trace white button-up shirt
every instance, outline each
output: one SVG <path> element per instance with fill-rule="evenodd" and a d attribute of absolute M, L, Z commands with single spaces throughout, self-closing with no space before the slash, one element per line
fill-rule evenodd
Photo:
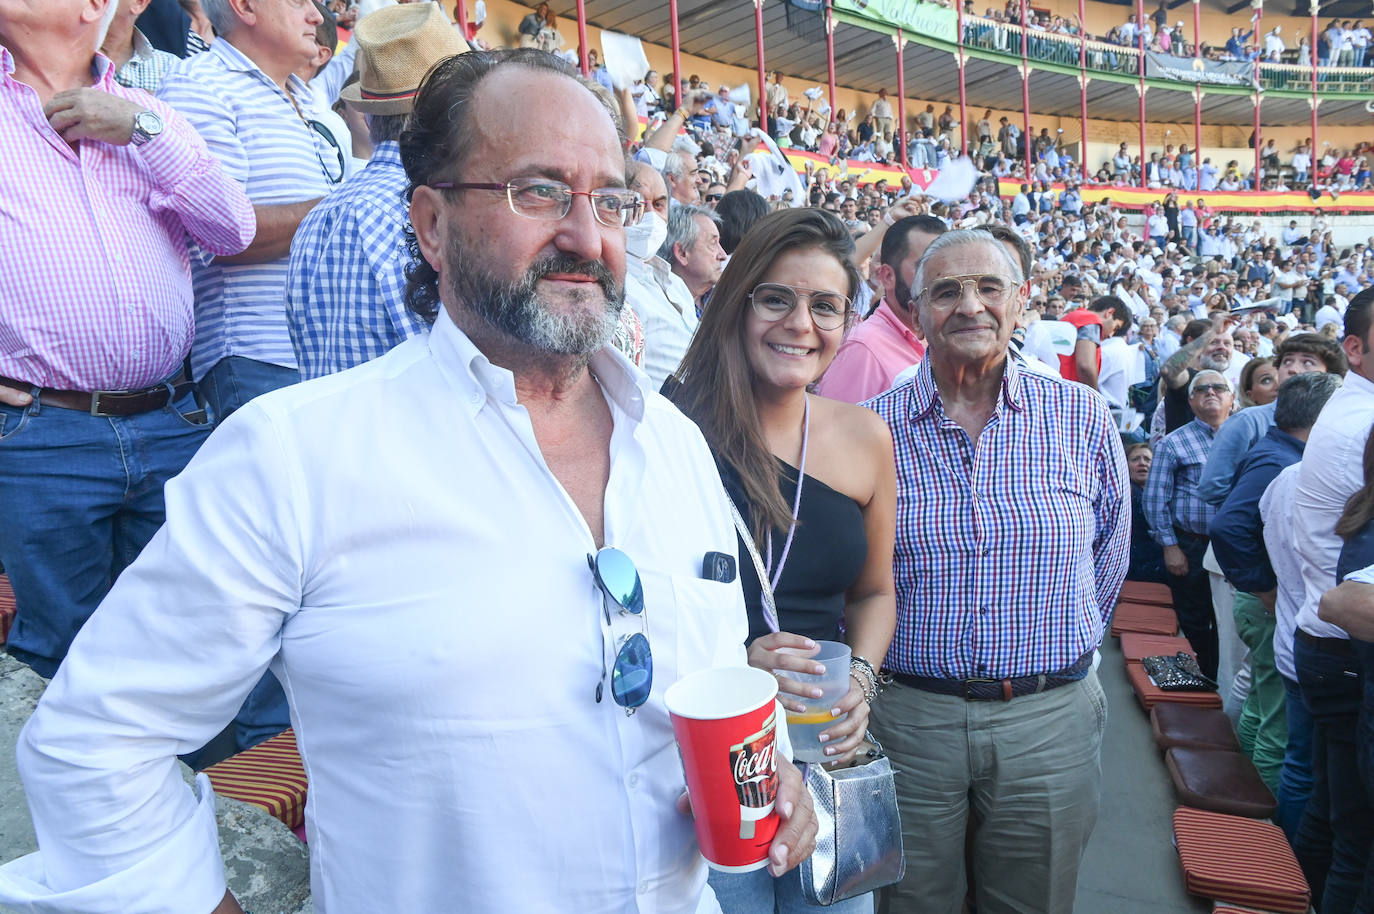
<path fill-rule="evenodd" d="M 1349 638 L 1342 629 L 1318 618 L 1318 607 L 1321 596 L 1336 585 L 1336 569 L 1343 541 L 1333 530 L 1350 496 L 1364 485 L 1363 454 L 1374 420 L 1374 384 L 1352 370 L 1346 374 L 1342 387 L 1330 397 L 1310 433 L 1304 453 L 1294 507 L 1294 531 L 1304 584 L 1304 599 L 1297 618 L 1298 627 L 1318 637 Z"/>
<path fill-rule="evenodd" d="M 653 391 L 621 355 L 607 348 L 591 362 L 614 418 L 604 510 L 605 541 L 631 556 L 643 580 L 655 679 L 648 703 L 632 716 L 594 692 L 615 649 L 603 641 L 602 602 L 586 560 L 597 548 L 583 517 L 545 463 L 510 372 L 490 363 L 441 311 L 435 329 L 367 365 L 258 398 L 226 421 L 166 491 L 167 522 L 86 625 L 20 739 L 19 760 L 42 850 L 0 870 L 0 901 L 27 904 L 26 911 L 144 914 L 211 910 L 225 891 L 211 803 L 196 800 L 177 774 L 174 755 L 196 748 L 220 731 L 268 665 L 284 685 L 309 783 L 307 818 L 314 904 L 317 912 L 693 912 L 706 878 L 691 822 L 674 808 L 685 785 L 662 694 L 680 676 L 709 666 L 744 663 L 747 626 L 740 586 L 700 578 L 705 552 L 736 553 L 736 534 L 711 455 L 696 427 Z M 615 617 L 615 638 L 641 630 L 632 617 Z"/>
<path fill-rule="evenodd" d="M 694 299 L 681 278 L 671 271 L 666 261 L 655 255 L 646 260 L 628 256 L 625 282 L 626 300 L 643 322 L 645 347 L 644 369 L 656 392 L 678 367 L 691 342 L 699 322 L 696 313 Z"/>
<path fill-rule="evenodd" d="M 1293 524 L 1293 506 L 1301 464 L 1297 463 L 1283 469 L 1266 489 L 1259 502 L 1265 547 L 1276 576 L 1276 625 L 1273 641 L 1276 669 L 1289 680 L 1298 681 L 1293 659 L 1293 646 L 1297 615 L 1305 595 L 1300 562 L 1297 556 Z"/>

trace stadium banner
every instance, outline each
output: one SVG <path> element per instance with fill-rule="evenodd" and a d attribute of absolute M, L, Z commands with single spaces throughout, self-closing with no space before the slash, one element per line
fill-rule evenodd
<path fill-rule="evenodd" d="M 832 8 L 875 21 L 902 28 L 921 35 L 953 43 L 957 35 L 957 14 L 954 9 L 919 0 L 834 0 Z"/>
<path fill-rule="evenodd" d="M 1188 57 L 1181 57 L 1146 50 L 1146 78 L 1157 78 L 1192 83 L 1247 86 L 1251 84 L 1254 74 L 1254 63 L 1231 61 L 1227 62 Z"/>

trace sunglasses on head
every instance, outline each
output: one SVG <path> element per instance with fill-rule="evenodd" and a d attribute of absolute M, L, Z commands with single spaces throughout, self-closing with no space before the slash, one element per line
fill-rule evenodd
<path fill-rule="evenodd" d="M 642 584 L 633 561 L 622 551 L 613 547 L 602 547 L 596 554 L 587 556 L 587 561 L 602 596 L 603 620 L 603 671 L 595 693 L 597 703 L 602 700 L 607 673 L 604 656 L 607 631 L 616 656 L 610 668 L 612 699 L 630 716 L 647 701 L 652 687 L 653 665 L 647 631 Z M 640 631 L 617 637 L 615 632 L 616 624 L 628 617 L 638 617 L 640 624 Z M 614 617 L 610 609 L 613 603 L 616 609 Z"/>

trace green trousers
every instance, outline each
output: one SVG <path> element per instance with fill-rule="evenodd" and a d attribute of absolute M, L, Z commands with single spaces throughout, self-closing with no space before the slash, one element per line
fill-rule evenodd
<path fill-rule="evenodd" d="M 1249 694 L 1244 703 L 1237 730 L 1242 749 L 1252 760 L 1266 784 L 1277 796 L 1279 776 L 1287 746 L 1286 694 L 1281 677 L 1275 666 L 1273 643 L 1276 619 L 1257 598 L 1248 593 L 1236 592 L 1233 610 L 1237 634 L 1250 651 L 1252 678 Z"/>

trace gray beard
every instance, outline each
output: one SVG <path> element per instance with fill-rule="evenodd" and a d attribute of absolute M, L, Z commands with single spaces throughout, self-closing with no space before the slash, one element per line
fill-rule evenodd
<path fill-rule="evenodd" d="M 539 351 L 553 355 L 590 356 L 610 343 L 616 331 L 624 301 L 624 290 L 607 267 L 598 261 L 582 262 L 565 255 L 554 255 L 537 261 L 516 281 L 502 281 L 466 258 L 456 233 L 448 251 L 449 291 L 456 300 L 494 329 Z M 605 298 L 605 309 L 595 313 L 580 311 L 566 315 L 549 309 L 539 299 L 536 286 L 538 280 L 551 273 L 580 274 L 594 277 Z"/>
<path fill-rule="evenodd" d="M 1199 359 L 1200 370 L 1212 370 L 1223 374 L 1229 368 L 1230 362 L 1230 357 L 1220 360 L 1205 356 Z"/>

